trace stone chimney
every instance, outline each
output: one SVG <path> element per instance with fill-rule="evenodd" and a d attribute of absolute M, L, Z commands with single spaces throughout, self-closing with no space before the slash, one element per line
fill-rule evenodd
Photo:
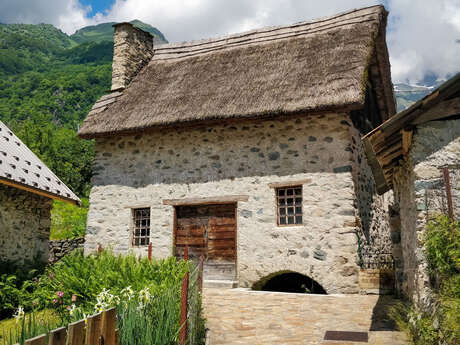
<path fill-rule="evenodd" d="M 129 23 L 124 22 L 122 23 L 114 24 L 114 50 L 112 70 L 112 91 L 119 90 L 126 88 L 139 71 L 150 61 L 153 55 L 153 36 L 149 33 L 135 27 Z"/>

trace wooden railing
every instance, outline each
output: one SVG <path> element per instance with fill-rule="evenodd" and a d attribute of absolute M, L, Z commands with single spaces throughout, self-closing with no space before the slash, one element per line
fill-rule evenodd
<path fill-rule="evenodd" d="M 108 310 L 79 321 L 69 324 L 67 328 L 63 327 L 53 330 L 48 334 L 43 334 L 25 341 L 25 345 L 55 345 L 118 345 L 118 331 L 116 328 L 116 309 L 114 308 Z"/>

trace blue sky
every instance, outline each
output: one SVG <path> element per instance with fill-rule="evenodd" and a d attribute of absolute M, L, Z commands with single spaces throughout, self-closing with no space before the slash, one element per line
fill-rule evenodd
<path fill-rule="evenodd" d="M 114 2 L 114 0 L 80 0 L 80 3 L 85 6 L 91 6 L 91 11 L 87 13 L 88 18 L 89 17 L 93 17 L 97 12 L 103 13 L 111 7 L 111 6 Z"/>
<path fill-rule="evenodd" d="M 225 35 L 267 26 L 284 25 L 331 15 L 352 9 L 379 4 L 383 4 L 389 12 L 387 37 L 393 80 L 398 81 L 420 82 L 428 75 L 445 78 L 459 72 L 460 40 L 460 0 L 0 0 L 0 23 L 51 23 L 70 35 L 81 27 L 106 22 L 118 22 L 139 19 L 159 29 L 170 42 L 186 41 Z"/>

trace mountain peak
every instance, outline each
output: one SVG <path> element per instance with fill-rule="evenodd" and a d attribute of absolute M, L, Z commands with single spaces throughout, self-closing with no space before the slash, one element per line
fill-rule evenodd
<path fill-rule="evenodd" d="M 108 22 L 95 25 L 84 27 L 78 30 L 72 35 L 70 37 L 72 40 L 78 43 L 94 42 L 113 41 L 113 29 L 112 25 L 116 22 Z M 154 43 L 167 43 L 167 41 L 163 34 L 156 28 L 152 26 L 137 19 L 136 19 L 129 22 L 134 25 L 134 26 L 151 33 L 154 37 Z"/>

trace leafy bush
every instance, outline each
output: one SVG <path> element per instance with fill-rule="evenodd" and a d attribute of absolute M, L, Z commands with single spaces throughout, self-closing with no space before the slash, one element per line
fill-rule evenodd
<path fill-rule="evenodd" d="M 50 239 L 52 240 L 69 239 L 78 237 L 82 237 L 85 235 L 87 214 L 89 206 L 89 200 L 85 198 L 81 198 L 82 206 L 80 207 L 59 201 L 54 201 L 53 208 L 51 214 L 51 224 Z"/>
<path fill-rule="evenodd" d="M 26 262 L 20 265 L 17 263 L 8 261 L 0 262 L 0 272 L 3 272 L 0 276 L 0 320 L 6 317 L 10 317 L 23 301 L 27 300 L 30 293 L 33 289 L 33 284 L 32 279 L 40 274 L 44 269 L 44 265 L 31 262 Z M 36 262 L 40 262 L 38 259 Z"/>
<path fill-rule="evenodd" d="M 117 295 L 129 285 L 135 291 L 139 291 L 147 287 L 153 295 L 158 295 L 163 291 L 174 286 L 179 286 L 188 264 L 172 257 L 164 260 L 154 260 L 150 262 L 147 258 L 139 259 L 132 255 L 115 255 L 110 251 L 104 251 L 99 254 L 84 256 L 82 250 L 76 250 L 46 270 L 37 283 L 33 293 L 33 300 L 39 303 L 40 308 L 48 307 L 69 306 L 73 304 L 72 295 L 76 296 L 79 305 L 85 310 L 93 307 L 98 295 L 105 289 L 110 289 L 112 294 Z M 57 296 L 58 292 L 62 292 L 62 296 Z"/>
<path fill-rule="evenodd" d="M 430 273 L 434 284 L 435 302 L 431 313 L 425 312 L 413 305 L 405 305 L 401 304 L 391 310 L 390 316 L 395 320 L 399 327 L 407 333 L 411 339 L 413 344 L 419 345 L 442 344 L 458 344 L 460 337 L 460 222 L 450 222 L 446 216 L 441 215 L 428 222 L 425 237 L 425 249 Z"/>
<path fill-rule="evenodd" d="M 460 222 L 451 223 L 446 216 L 438 216 L 428 223 L 425 239 L 426 254 L 429 265 L 430 272 L 433 274 L 438 275 L 441 280 L 447 277 L 460 273 Z"/>

